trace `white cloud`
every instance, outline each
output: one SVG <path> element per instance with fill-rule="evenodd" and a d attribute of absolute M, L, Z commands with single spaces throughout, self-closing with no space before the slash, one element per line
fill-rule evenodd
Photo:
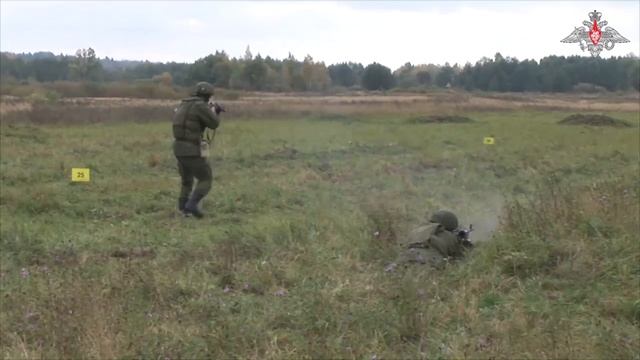
<path fill-rule="evenodd" d="M 174 29 L 175 31 L 184 30 L 194 33 L 199 33 L 205 31 L 207 28 L 207 24 L 203 21 L 196 18 L 186 18 L 175 21 L 175 25 Z"/>

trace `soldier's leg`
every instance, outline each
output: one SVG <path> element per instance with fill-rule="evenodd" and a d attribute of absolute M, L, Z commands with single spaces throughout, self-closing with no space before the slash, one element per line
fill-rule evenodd
<path fill-rule="evenodd" d="M 212 186 L 212 170 L 205 158 L 198 158 L 195 161 L 195 165 L 193 169 L 194 175 L 198 181 L 193 192 L 193 196 L 198 196 L 203 199 L 209 192 Z"/>
<path fill-rule="evenodd" d="M 188 163 L 188 158 L 181 157 L 177 157 L 178 163 L 178 168 L 181 179 L 181 188 L 179 197 L 178 202 L 178 207 L 180 211 L 183 211 L 191 193 L 193 188 L 194 180 L 194 175 Z"/>
<path fill-rule="evenodd" d="M 198 208 L 199 202 L 207 195 L 211 188 L 212 184 L 212 171 L 205 158 L 195 158 L 191 160 L 190 167 L 195 177 L 198 181 L 194 190 L 185 207 L 185 211 L 199 218 L 203 216 L 202 212 Z"/>
<path fill-rule="evenodd" d="M 396 262 L 399 265 L 404 264 L 402 265 L 417 264 L 430 265 L 431 267 L 439 269 L 443 268 L 445 264 L 445 260 L 443 256 L 434 249 L 430 248 L 426 249 L 422 248 L 410 248 L 408 249 L 404 249 L 400 254 Z"/>

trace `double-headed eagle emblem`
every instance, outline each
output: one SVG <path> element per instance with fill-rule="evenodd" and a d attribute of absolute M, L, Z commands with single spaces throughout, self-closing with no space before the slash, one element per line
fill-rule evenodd
<path fill-rule="evenodd" d="M 630 41 L 622 36 L 613 28 L 608 26 L 608 21 L 600 21 L 602 13 L 595 11 L 589 13 L 589 17 L 590 21 L 583 21 L 583 27 L 576 27 L 572 33 L 561 41 L 564 43 L 579 43 L 581 50 L 588 50 L 592 56 L 599 56 L 600 52 L 604 49 L 610 50 L 614 48 L 615 43 L 625 43 Z"/>

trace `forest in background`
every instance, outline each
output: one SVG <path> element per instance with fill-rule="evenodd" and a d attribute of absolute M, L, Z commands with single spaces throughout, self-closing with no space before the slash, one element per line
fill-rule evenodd
<path fill-rule="evenodd" d="M 591 92 L 640 90 L 640 59 L 633 54 L 605 59 L 581 56 L 549 56 L 539 60 L 521 60 L 496 53 L 493 58 L 484 57 L 474 64 L 454 65 L 415 64 L 407 63 L 395 70 L 375 62 L 366 66 L 360 63 L 346 62 L 328 65 L 307 55 L 302 61 L 291 55 L 284 59 L 275 59 L 269 56 L 253 55 L 248 46 L 242 58 L 231 57 L 223 51 L 217 51 L 190 63 L 158 63 L 146 61 L 115 60 L 109 57 L 99 58 L 93 49 L 79 49 L 75 55 L 56 55 L 50 52 L 19 54 L 4 52 L 0 54 L 0 72 L 3 89 L 2 94 L 14 95 L 9 89 L 16 86 L 38 83 L 69 82 L 81 82 L 89 96 L 100 96 L 100 86 L 106 83 L 131 83 L 150 88 L 164 87 L 168 89 L 191 86 L 199 81 L 207 81 L 219 88 L 235 90 L 281 92 L 325 91 L 338 89 L 361 90 L 382 90 L 397 89 L 418 90 L 453 87 L 471 91 L 522 92 Z M 61 96 L 70 96 L 62 89 Z"/>

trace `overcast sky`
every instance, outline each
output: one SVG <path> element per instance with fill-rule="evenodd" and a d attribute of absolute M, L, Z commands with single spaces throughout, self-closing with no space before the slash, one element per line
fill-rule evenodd
<path fill-rule="evenodd" d="M 595 9 L 603 13 L 603 18 L 631 43 L 616 44 L 612 51 L 603 51 L 602 57 L 640 54 L 640 1 L 512 2 L 446 2 L 424 1 L 397 2 L 375 1 L 342 2 L 324 1 L 289 1 L 281 2 L 259 1 L 205 1 L 189 2 L 167 1 L 93 1 L 1 1 L 0 5 L 0 50 L 12 52 L 51 51 L 55 53 L 73 54 L 77 48 L 93 47 L 99 57 L 136 60 L 192 62 L 217 50 L 223 50 L 233 57 L 242 57 L 248 44 L 253 54 L 283 58 L 291 52 L 298 60 L 309 54 L 316 60 L 330 64 L 349 60 L 366 64 L 376 61 L 394 69 L 409 61 L 414 64 L 474 63 L 484 56 L 492 57 L 497 52 L 520 59 L 537 59 L 550 55 L 589 55 L 581 51 L 578 44 L 564 44 L 559 41 L 570 34 Z"/>

